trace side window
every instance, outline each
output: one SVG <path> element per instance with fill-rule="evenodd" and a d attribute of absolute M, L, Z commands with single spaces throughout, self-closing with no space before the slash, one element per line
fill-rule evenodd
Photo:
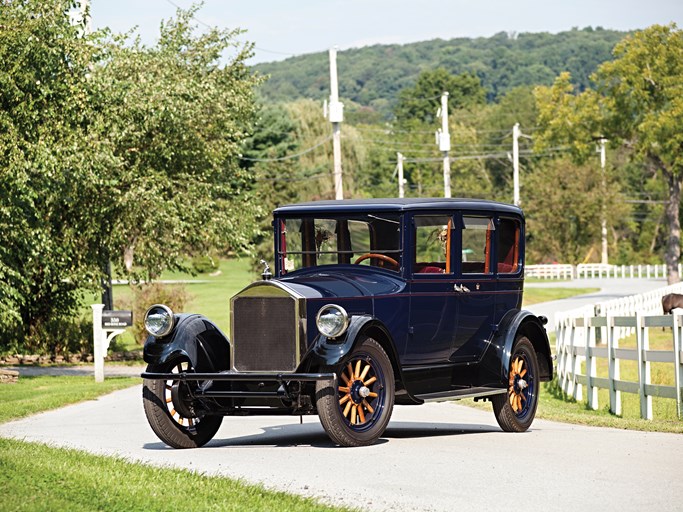
<path fill-rule="evenodd" d="M 520 226 L 518 221 L 511 219 L 500 219 L 497 235 L 497 269 L 498 273 L 514 273 L 518 271 L 519 265 Z"/>
<path fill-rule="evenodd" d="M 491 250 L 493 234 L 495 230 L 494 224 L 492 219 L 488 217 L 474 217 L 464 216 L 462 227 L 462 274 L 478 274 L 491 272 Z"/>
<path fill-rule="evenodd" d="M 415 251 L 413 263 L 413 273 L 417 274 L 430 273 L 451 273 L 450 262 L 450 253 L 453 223 L 451 217 L 447 215 L 414 216 L 415 232 Z"/>

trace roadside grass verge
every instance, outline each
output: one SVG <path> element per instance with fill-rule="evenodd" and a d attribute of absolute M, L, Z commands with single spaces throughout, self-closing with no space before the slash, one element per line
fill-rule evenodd
<path fill-rule="evenodd" d="M 609 391 L 605 389 L 598 389 L 598 409 L 594 410 L 588 407 L 586 386 L 583 387 L 583 399 L 579 401 L 563 392 L 556 378 L 551 382 L 542 384 L 536 417 L 561 422 L 611 428 L 676 433 L 683 433 L 683 421 L 678 419 L 675 400 L 653 396 L 653 420 L 645 420 L 640 417 L 640 402 L 639 395 L 630 393 L 622 393 L 622 413 L 617 416 L 609 411 Z M 672 363 L 651 363 L 651 384 L 674 386 L 674 367 Z M 664 331 L 652 327 L 649 334 L 650 350 L 673 350 L 672 336 L 670 327 Z M 638 370 L 636 361 L 622 361 L 620 365 L 620 380 L 638 382 Z M 597 359 L 596 367 L 597 377 L 608 377 L 607 359 Z M 491 405 L 487 402 L 475 402 L 470 398 L 459 403 L 491 411 Z M 619 348 L 636 348 L 635 334 L 619 341 Z M 585 375 L 585 361 L 580 371 Z M 554 352 L 554 344 L 551 338 L 551 348 Z M 549 334 L 553 338 L 555 334 L 552 330 Z"/>
<path fill-rule="evenodd" d="M 161 512 L 176 509 L 186 511 L 332 511 L 349 510 L 322 505 L 311 499 L 268 490 L 263 487 L 221 477 L 211 477 L 181 469 L 159 468 L 130 462 L 117 458 L 91 455 L 80 451 L 0 438 L 0 487 L 3 491 L 1 509 L 16 511 L 82 511 L 103 510 Z"/>
<path fill-rule="evenodd" d="M 96 383 L 92 376 L 21 376 L 17 383 L 0 385 L 0 423 L 48 410 L 87 400 L 91 400 L 105 394 L 141 383 L 140 378 L 126 377 L 109 377 L 102 383 Z"/>
<path fill-rule="evenodd" d="M 555 380 L 542 385 L 536 417 L 542 419 L 572 424 L 577 424 L 589 426 L 656 432 L 683 433 L 683 422 L 670 418 L 662 419 L 655 414 L 655 419 L 651 421 L 645 420 L 635 416 L 616 416 L 609 411 L 609 403 L 604 401 L 598 410 L 591 410 L 585 401 L 579 402 L 564 394 Z M 471 399 L 466 399 L 455 403 L 491 411 L 493 406 L 488 402 L 475 402 Z M 673 405 L 675 411 L 675 401 L 669 400 Z M 632 395 L 637 400 L 638 396 Z"/>
<path fill-rule="evenodd" d="M 322 505 L 311 499 L 268 490 L 260 486 L 220 477 L 210 477 L 185 470 L 151 467 L 117 458 L 91 455 L 81 451 L 51 447 L 36 443 L 0 438 L 0 488 L 3 494 L 0 503 L 0 510 L 25 511 L 81 511 L 104 510 L 135 511 L 165 511 L 178 508 L 189 511 L 334 511 L 351 510 Z M 19 382 L 0 386 L 0 423 L 73 403 L 94 398 L 112 391 L 140 383 L 140 378 L 107 378 L 104 383 L 95 383 L 91 376 L 42 376 L 38 377 L 20 377 Z"/>
<path fill-rule="evenodd" d="M 600 288 L 564 288 L 560 287 L 554 288 L 542 288 L 526 287 L 524 291 L 523 305 L 528 306 L 534 304 L 553 301 L 563 299 L 580 295 L 584 295 L 598 292 Z"/>

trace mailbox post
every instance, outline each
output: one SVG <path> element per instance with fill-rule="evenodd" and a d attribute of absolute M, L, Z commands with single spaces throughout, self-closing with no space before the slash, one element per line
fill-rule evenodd
<path fill-rule="evenodd" d="M 132 311 L 120 311 L 104 310 L 104 304 L 91 304 L 93 311 L 93 332 L 94 352 L 95 382 L 104 382 L 104 359 L 111 340 L 116 336 L 125 332 L 125 328 L 132 325 Z"/>

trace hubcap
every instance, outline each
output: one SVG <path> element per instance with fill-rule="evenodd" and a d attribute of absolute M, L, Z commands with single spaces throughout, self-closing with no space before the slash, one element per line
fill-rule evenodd
<path fill-rule="evenodd" d="M 527 406 L 533 390 L 530 383 L 530 378 L 534 377 L 529 374 L 527 361 L 524 356 L 516 356 L 512 361 L 509 374 L 509 389 L 508 394 L 510 406 L 516 415 L 521 415 L 526 412 Z"/>
<path fill-rule="evenodd" d="M 186 395 L 185 384 L 177 380 L 167 380 L 165 384 L 164 396 L 168 411 L 171 417 L 179 426 L 192 429 L 199 422 L 199 418 L 194 417 L 187 406 L 184 399 Z M 191 370 L 190 364 L 186 362 L 180 362 L 172 369 L 171 373 L 177 373 L 186 372 Z"/>
<path fill-rule="evenodd" d="M 360 359 L 360 358 L 347 364 L 340 374 L 342 385 L 338 386 L 340 412 L 352 428 L 362 428 L 371 425 L 383 403 L 383 387 L 381 381 L 381 374 L 375 369 L 370 358 Z"/>

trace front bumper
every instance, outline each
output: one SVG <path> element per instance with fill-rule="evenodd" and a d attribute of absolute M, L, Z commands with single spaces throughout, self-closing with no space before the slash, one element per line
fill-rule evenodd
<path fill-rule="evenodd" d="M 144 372 L 140 375 L 144 379 L 154 380 L 191 381 L 217 381 L 248 382 L 256 384 L 265 383 L 275 383 L 280 385 L 276 391 L 229 390 L 219 390 L 203 389 L 195 391 L 195 396 L 203 398 L 290 398 L 288 391 L 289 385 L 294 382 L 306 382 L 329 381 L 336 388 L 336 375 L 332 373 L 251 373 L 227 371 L 215 373 L 198 373 L 192 372 L 164 373 Z"/>

